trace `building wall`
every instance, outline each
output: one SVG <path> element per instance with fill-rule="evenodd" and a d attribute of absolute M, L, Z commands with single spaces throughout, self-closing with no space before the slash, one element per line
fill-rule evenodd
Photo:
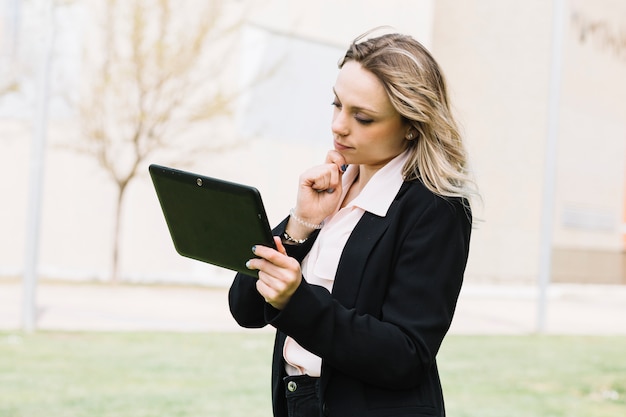
<path fill-rule="evenodd" d="M 447 72 L 454 101 L 465 129 L 478 181 L 484 197 L 483 221 L 475 231 L 468 277 L 479 280 L 509 280 L 533 282 L 538 276 L 548 115 L 548 97 L 553 19 L 552 2 L 538 0 L 526 2 L 476 1 L 437 1 L 433 50 Z M 620 282 L 624 272 L 622 267 L 623 233 L 621 223 L 624 207 L 624 175 L 625 135 L 624 108 L 626 83 L 623 76 L 626 63 L 596 45 L 580 43 L 578 33 L 572 22 L 576 12 L 606 19 L 615 27 L 626 23 L 617 17 L 626 15 L 626 3 L 613 1 L 589 2 L 566 2 L 564 13 L 565 23 L 556 167 L 556 190 L 552 236 L 554 248 L 553 273 L 561 279 L 579 281 Z M 608 252 L 603 255 L 584 257 L 588 261 L 576 263 L 579 273 L 572 276 L 571 260 L 581 251 Z M 600 261 L 608 257 L 615 260 L 614 267 L 602 267 L 603 273 L 595 273 Z"/>
<path fill-rule="evenodd" d="M 250 21 L 283 33 L 292 33 L 312 40 L 331 44 L 343 48 L 359 35 L 371 29 L 381 26 L 390 26 L 401 32 L 409 33 L 426 45 L 431 45 L 435 0 L 387 0 L 383 3 L 377 0 L 322 0 L 311 2 L 296 2 L 288 0 L 264 0 L 256 3 L 250 11 Z"/>
<path fill-rule="evenodd" d="M 483 200 L 483 204 L 475 204 L 476 214 L 480 219 L 474 231 L 468 274 L 472 279 L 494 281 L 532 281 L 538 270 L 541 211 L 541 185 L 543 177 L 544 155 L 546 131 L 551 18 L 550 2 L 536 0 L 525 2 L 478 1 L 457 2 L 451 1 L 438 1 L 436 7 L 433 52 L 446 72 L 454 105 L 465 132 L 470 155 Z M 528 29 L 532 22 L 533 31 Z"/>
<path fill-rule="evenodd" d="M 555 208 L 555 252 L 553 273 L 555 281 L 626 283 L 626 255 L 624 243 L 625 180 L 626 146 L 626 49 L 618 55 L 607 42 L 622 34 L 626 19 L 626 3 L 612 0 L 604 0 L 596 2 L 570 1 L 569 41 L 566 45 L 564 55 L 563 88 L 557 181 L 557 204 Z M 601 24 L 606 31 L 589 32 L 589 24 Z M 587 34 L 581 35 L 583 28 Z"/>

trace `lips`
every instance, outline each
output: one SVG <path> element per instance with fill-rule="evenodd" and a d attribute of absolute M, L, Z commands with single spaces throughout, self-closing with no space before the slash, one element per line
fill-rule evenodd
<path fill-rule="evenodd" d="M 335 150 L 340 151 L 346 150 L 352 148 L 348 146 L 346 146 L 341 144 L 335 140 L 334 143 Z"/>

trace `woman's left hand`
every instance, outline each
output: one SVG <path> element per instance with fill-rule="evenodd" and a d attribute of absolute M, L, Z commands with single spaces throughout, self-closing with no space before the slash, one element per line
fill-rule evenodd
<path fill-rule="evenodd" d="M 248 260 L 246 266 L 250 269 L 259 271 L 259 278 L 256 283 L 257 290 L 263 297 L 265 301 L 277 309 L 281 310 L 285 307 L 303 279 L 299 262 L 293 258 L 288 256 L 280 238 L 276 236 L 274 238 L 276 244 L 277 250 L 269 247 L 259 245 L 255 247 L 254 254 L 259 257 Z"/>

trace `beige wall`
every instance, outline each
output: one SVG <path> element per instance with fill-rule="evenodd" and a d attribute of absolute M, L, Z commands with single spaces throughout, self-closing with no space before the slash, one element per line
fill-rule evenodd
<path fill-rule="evenodd" d="M 465 131 L 469 150 L 484 201 L 482 209 L 477 206 L 476 215 L 482 219 L 474 231 L 468 277 L 483 280 L 532 280 L 537 273 L 539 251 L 540 197 L 543 171 L 547 116 L 546 117 L 550 48 L 550 2 L 539 0 L 523 2 L 481 1 L 437 1 L 433 52 L 447 74 L 454 106 Z"/>
<path fill-rule="evenodd" d="M 626 156 L 626 60 L 623 54 L 621 60 L 594 38 L 589 38 L 583 43 L 577 42 L 578 26 L 573 22 L 568 33 L 570 41 L 566 45 L 564 59 L 563 93 L 561 112 L 561 133 L 559 146 L 558 187 L 557 197 L 555 246 L 566 249 L 584 249 L 614 251 L 623 250 L 621 225 L 624 211 L 624 171 Z M 577 1 L 572 3 L 573 12 L 585 17 L 591 21 L 607 21 L 613 29 L 625 28 L 626 20 L 619 20 L 619 16 L 626 16 L 626 3 L 609 0 L 590 2 Z"/>
<path fill-rule="evenodd" d="M 250 15 L 253 22 L 287 33 L 292 33 L 315 40 L 343 47 L 360 34 L 375 27 L 386 25 L 391 26 L 402 32 L 410 33 L 426 45 L 430 45 L 432 34 L 434 5 L 436 0 L 387 0 L 383 2 L 376 0 L 321 0 L 305 2 L 297 2 L 289 0 L 261 0 L 254 3 Z"/>
<path fill-rule="evenodd" d="M 465 129 L 478 180 L 484 199 L 483 223 L 475 230 L 468 277 L 477 280 L 508 280 L 535 281 L 538 273 L 541 235 L 541 211 L 547 131 L 547 116 L 553 3 L 540 0 L 523 2 L 474 0 L 462 2 L 437 1 L 433 51 L 447 72 L 454 101 Z M 571 22 L 574 11 L 613 20 L 615 16 L 624 16 L 626 3 L 613 1 L 585 2 L 566 2 L 561 102 L 560 111 L 553 243 L 557 251 L 554 261 L 555 273 L 562 277 L 569 268 L 568 259 L 577 254 L 564 252 L 563 248 L 601 250 L 615 253 L 623 250 L 620 226 L 624 206 L 625 114 L 626 80 L 623 76 L 626 62 L 592 45 L 581 45 Z M 593 261 L 588 261 L 587 273 L 593 274 Z M 623 270 L 613 268 L 616 274 L 624 274 Z"/>
<path fill-rule="evenodd" d="M 625 21 L 618 17 L 626 15 L 626 3 L 612 0 L 604 0 L 595 2 L 571 1 L 572 18 L 568 34 L 570 41 L 566 45 L 564 56 L 563 90 L 557 184 L 557 204 L 555 208 L 555 236 L 554 279 L 559 281 L 621 283 L 626 283 L 626 258 L 623 227 L 625 210 L 626 116 L 626 54 L 619 58 L 601 42 L 601 36 L 587 36 L 584 43 L 579 42 L 580 26 L 578 22 L 582 19 L 588 22 L 606 22 L 615 35 L 623 32 Z"/>

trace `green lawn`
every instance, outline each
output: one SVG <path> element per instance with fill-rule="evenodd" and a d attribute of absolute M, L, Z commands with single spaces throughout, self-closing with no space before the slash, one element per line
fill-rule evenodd
<path fill-rule="evenodd" d="M 18 333 L 0 332 L 0 417 L 137 417 L 270 416 L 269 372 L 272 338 L 270 333 L 88 333 L 40 332 L 33 335 Z M 450 336 L 446 341 L 438 357 L 449 417 L 611 417 L 626 416 L 626 337 L 485 336 Z"/>
<path fill-rule="evenodd" d="M 456 417 L 626 417 L 626 337 L 530 336 L 454 336 L 447 339 L 439 355 L 440 371 L 446 399 L 448 416 Z"/>

